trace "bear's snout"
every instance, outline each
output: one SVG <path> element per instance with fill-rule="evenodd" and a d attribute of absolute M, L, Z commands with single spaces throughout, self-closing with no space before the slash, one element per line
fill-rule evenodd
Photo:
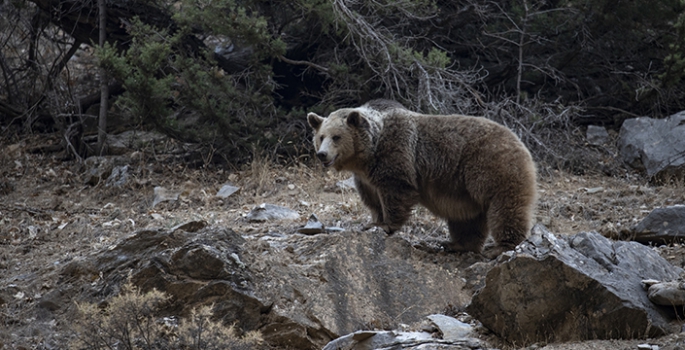
<path fill-rule="evenodd" d="M 321 152 L 317 152 L 316 156 L 320 161 L 324 162 L 328 160 L 328 153 L 324 151 L 319 151 Z"/>

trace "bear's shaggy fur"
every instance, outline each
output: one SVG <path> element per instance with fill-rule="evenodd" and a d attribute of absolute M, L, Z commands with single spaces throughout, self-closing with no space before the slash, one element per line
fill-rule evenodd
<path fill-rule="evenodd" d="M 314 142 L 318 157 L 326 167 L 350 171 L 354 174 L 355 184 L 363 202 L 371 211 L 373 224 L 392 234 L 408 220 L 413 206 L 420 203 L 437 216 L 446 219 L 451 238 L 446 247 L 451 250 L 480 252 L 490 232 L 496 243 L 494 254 L 513 248 L 527 237 L 532 225 L 532 218 L 537 196 L 535 165 L 528 150 L 514 133 L 504 126 L 484 118 L 458 115 L 441 116 L 427 115 L 411 112 L 395 101 L 374 100 L 358 108 L 346 108 L 335 111 L 325 118 L 309 112 L 307 121 L 315 131 Z"/>

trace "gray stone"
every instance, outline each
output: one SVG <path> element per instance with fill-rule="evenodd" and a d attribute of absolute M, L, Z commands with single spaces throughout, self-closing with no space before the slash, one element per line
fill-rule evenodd
<path fill-rule="evenodd" d="M 515 251 L 504 253 L 487 275 L 485 287 L 478 291 L 467 308 L 469 314 L 481 321 L 483 325 L 510 342 L 520 345 L 543 341 L 548 342 L 594 339 L 656 337 L 673 331 L 671 323 L 672 310 L 654 305 L 648 298 L 641 285 L 641 281 L 647 279 L 672 280 L 678 277 L 683 270 L 670 264 L 650 248 L 635 242 L 614 242 L 596 233 L 580 233 L 574 236 L 556 237 L 540 225 L 536 225 L 532 236 L 517 247 Z"/>
<path fill-rule="evenodd" d="M 262 203 L 251 210 L 247 215 L 245 219 L 248 221 L 253 222 L 280 221 L 278 220 L 296 220 L 300 217 L 299 213 L 293 210 L 286 207 L 270 204 Z"/>
<path fill-rule="evenodd" d="M 85 169 L 84 172 L 85 183 L 94 186 L 102 182 L 108 181 L 114 169 L 119 167 L 119 174 L 112 178 L 112 183 L 113 183 L 122 178 L 121 173 L 124 167 L 125 167 L 130 163 L 131 159 L 126 156 L 110 156 L 106 157 L 102 156 L 92 156 L 85 159 L 84 164 Z M 127 173 L 128 169 L 126 167 L 125 172 Z"/>
<path fill-rule="evenodd" d="M 304 227 L 298 229 L 297 231 L 300 233 L 309 235 L 314 234 L 325 233 L 326 231 L 324 225 L 320 222 L 318 218 L 315 214 L 311 214 L 307 222 Z"/>
<path fill-rule="evenodd" d="M 193 221 L 188 221 L 175 226 L 170 229 L 171 233 L 177 230 L 182 230 L 188 232 L 196 232 L 206 227 L 208 223 L 202 220 L 191 220 Z"/>
<path fill-rule="evenodd" d="M 154 197 L 152 207 L 154 207 L 158 204 L 162 202 L 171 201 L 177 201 L 181 192 L 179 191 L 172 191 L 160 186 L 155 186 L 153 192 L 154 190 Z"/>
<path fill-rule="evenodd" d="M 669 243 L 685 239 L 685 205 L 677 205 L 655 209 L 633 229 L 633 240 L 647 244 L 653 243 L 662 244 Z"/>
<path fill-rule="evenodd" d="M 377 331 L 376 331 L 358 331 L 334 340 L 325 345 L 322 350 L 393 350 L 397 349 L 416 350 L 470 350 L 483 349 L 482 344 L 477 339 L 455 340 L 450 341 L 432 338 L 430 333 L 422 332 Z"/>
<path fill-rule="evenodd" d="M 94 157 L 89 157 L 83 162 L 86 168 L 85 175 L 85 183 L 94 186 L 105 181 L 110 175 L 114 166 L 111 158 L 107 157 L 93 156 Z"/>
<path fill-rule="evenodd" d="M 470 335 L 472 331 L 472 327 L 468 324 L 462 322 L 452 317 L 440 314 L 433 314 L 426 317 L 441 331 L 443 340 L 456 340 L 463 339 Z"/>
<path fill-rule="evenodd" d="M 619 134 L 618 145 L 620 156 L 625 163 L 636 169 L 645 170 L 648 176 L 655 176 L 661 174 L 678 174 L 682 175 L 685 171 L 685 112 L 680 112 L 664 119 L 654 119 L 646 117 L 635 118 L 624 121 Z"/>
<path fill-rule="evenodd" d="M 599 146 L 606 144 L 609 140 L 609 135 L 605 127 L 601 126 L 589 125 L 586 134 L 586 138 L 589 144 Z"/>
<path fill-rule="evenodd" d="M 230 184 L 224 184 L 218 192 L 217 191 L 216 197 L 222 198 L 226 198 L 237 192 L 240 188 L 241 187 L 237 187 Z"/>
<path fill-rule="evenodd" d="M 586 188 L 586 193 L 590 194 L 594 194 L 603 192 L 604 191 L 604 187 L 596 187 L 592 188 Z"/>
<path fill-rule="evenodd" d="M 354 177 L 351 177 L 344 180 L 340 181 L 339 180 L 336 184 L 337 188 L 343 191 L 351 190 L 355 190 L 356 189 L 354 179 Z"/>
<path fill-rule="evenodd" d="M 128 173 L 129 165 L 123 166 L 116 166 L 112 168 L 111 173 L 107 179 L 105 183 L 105 187 L 110 187 L 121 188 L 127 183 L 129 175 Z"/>
<path fill-rule="evenodd" d="M 670 306 L 681 306 L 685 305 L 685 283 L 678 281 L 673 281 L 669 282 L 657 283 L 650 286 L 648 290 L 648 296 L 651 301 L 657 305 Z"/>

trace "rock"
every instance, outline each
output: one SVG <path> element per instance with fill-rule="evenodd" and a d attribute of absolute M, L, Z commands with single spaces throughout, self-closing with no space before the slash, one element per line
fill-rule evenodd
<path fill-rule="evenodd" d="M 315 214 L 312 213 L 304 227 L 300 228 L 297 231 L 300 233 L 312 235 L 313 234 L 325 233 L 326 231 L 324 225 L 320 222 L 318 218 Z"/>
<path fill-rule="evenodd" d="M 336 182 L 336 187 L 341 191 L 355 190 L 356 188 L 354 181 L 354 177 L 351 177 L 344 180 Z"/>
<path fill-rule="evenodd" d="M 645 170 L 649 177 L 664 174 L 674 174 L 683 175 L 685 171 L 685 112 L 680 112 L 664 119 L 655 119 L 643 117 L 625 120 L 620 130 L 618 142 L 619 153 L 623 161 L 630 166 L 639 170 Z"/>
<path fill-rule="evenodd" d="M 478 291 L 467 308 L 468 313 L 479 320 L 485 326 L 508 341 L 519 345 L 537 342 L 556 342 L 592 339 L 655 337 L 674 331 L 669 323 L 674 315 L 672 309 L 657 306 L 650 302 L 641 286 L 641 281 L 647 279 L 672 280 L 678 277 L 683 270 L 670 264 L 650 248 L 635 242 L 614 242 L 596 233 L 582 233 L 572 236 L 557 238 L 543 227 L 536 225 L 532 236 L 517 247 L 515 251 L 504 253 L 487 275 L 485 287 Z"/>
<path fill-rule="evenodd" d="M 218 192 L 217 191 L 216 197 L 222 198 L 226 198 L 237 192 L 240 188 L 241 187 L 237 187 L 230 184 L 224 184 Z"/>
<path fill-rule="evenodd" d="M 125 165 L 126 166 L 117 166 L 112 168 L 111 173 L 108 177 L 105 183 L 105 187 L 112 187 L 119 188 L 125 185 L 128 180 L 128 176 L 129 176 L 128 172 L 129 166 Z"/>
<path fill-rule="evenodd" d="M 589 144 L 599 146 L 603 145 L 608 143 L 609 139 L 609 135 L 605 127 L 601 126 L 589 125 L 588 126 L 586 134 L 586 138 Z"/>
<path fill-rule="evenodd" d="M 311 214 L 307 222 L 304 227 L 297 229 L 297 232 L 300 233 L 310 235 L 325 233 L 341 232 L 345 230 L 342 227 L 332 226 L 327 227 L 323 225 L 315 214 Z"/>
<path fill-rule="evenodd" d="M 153 208 L 158 204 L 162 202 L 169 201 L 177 201 L 181 193 L 180 191 L 172 191 L 160 186 L 156 186 L 154 189 L 154 197 L 152 206 Z"/>
<path fill-rule="evenodd" d="M 648 296 L 651 301 L 657 305 L 670 306 L 681 306 L 685 305 L 685 283 L 678 281 L 673 281 L 669 282 L 657 283 L 650 286 L 648 290 Z"/>
<path fill-rule="evenodd" d="M 653 345 L 646 343 L 642 344 L 638 344 L 637 346 L 637 349 L 642 350 L 659 350 L 660 347 L 657 345 Z"/>
<path fill-rule="evenodd" d="M 259 330 L 269 344 L 299 349 L 319 349 L 335 338 L 355 331 L 365 324 L 377 324 L 382 327 L 394 327 L 401 323 L 410 324 L 420 321 L 427 314 L 440 312 L 448 304 L 464 306 L 470 296 L 463 292 L 464 283 L 456 274 L 459 255 L 445 255 L 439 264 L 426 253 L 412 248 L 409 242 L 398 237 L 347 231 L 342 234 L 304 236 L 300 235 L 251 235 L 244 237 L 229 229 L 206 227 L 197 232 L 154 230 L 141 230 L 109 247 L 71 263 L 60 272 L 60 295 L 92 298 L 100 302 L 114 296 L 128 279 L 142 291 L 155 289 L 169 293 L 171 300 L 161 313 L 182 317 L 189 314 L 192 309 L 204 305 L 214 305 L 213 315 L 227 324 L 234 324 L 242 331 Z M 441 349 L 469 349 L 470 340 L 451 341 L 436 339 L 430 341 Z M 375 340 L 391 337 L 403 341 L 412 337 L 381 332 L 379 336 L 372 332 Z M 421 342 L 409 349 L 421 349 Z M 444 333 L 453 334 L 445 328 Z"/>
<path fill-rule="evenodd" d="M 466 338 L 472 331 L 472 327 L 468 324 L 462 322 L 452 317 L 440 314 L 435 314 L 427 316 L 427 317 L 440 331 L 442 334 L 442 339 L 447 340 L 458 340 Z"/>
<path fill-rule="evenodd" d="M 247 221 L 254 222 L 279 221 L 280 220 L 296 220 L 300 217 L 299 213 L 291 209 L 281 206 L 270 204 L 263 203 L 255 207 L 247 214 L 246 219 Z"/>
<path fill-rule="evenodd" d="M 113 183 L 121 179 L 121 170 L 130 163 L 130 158 L 123 156 L 112 156 L 108 157 L 100 156 L 92 156 L 85 159 L 84 164 L 85 168 L 84 173 L 85 183 L 94 186 L 102 182 L 107 181 L 112 174 L 114 168 L 119 167 L 119 175 L 115 176 L 112 180 Z M 129 171 L 127 168 L 125 172 Z"/>
<path fill-rule="evenodd" d="M 177 230 L 182 230 L 188 232 L 196 232 L 206 227 L 208 223 L 202 220 L 194 220 L 192 221 L 185 222 L 175 226 L 170 229 L 170 232 L 173 232 Z"/>
<path fill-rule="evenodd" d="M 432 338 L 431 334 L 426 332 L 373 331 L 358 331 L 334 340 L 324 346 L 322 350 L 392 350 L 396 349 L 431 350 L 469 350 L 484 349 L 480 342 L 476 339 L 451 340 L 451 341 Z"/>
<path fill-rule="evenodd" d="M 655 209 L 633 229 L 633 240 L 646 244 L 665 244 L 685 239 L 685 205 L 677 205 Z"/>
<path fill-rule="evenodd" d="M 112 158 L 106 157 L 92 156 L 94 157 L 89 157 L 83 162 L 86 168 L 85 175 L 85 183 L 89 185 L 94 186 L 98 184 L 108 178 L 112 172 L 113 166 L 111 159 Z"/>
<path fill-rule="evenodd" d="M 585 190 L 587 194 L 593 194 L 600 193 L 604 191 L 604 188 L 602 187 L 595 187 L 593 188 L 586 188 Z"/>

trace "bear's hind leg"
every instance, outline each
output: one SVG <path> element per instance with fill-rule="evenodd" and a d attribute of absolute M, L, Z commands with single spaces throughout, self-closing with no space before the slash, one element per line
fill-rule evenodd
<path fill-rule="evenodd" d="M 481 212 L 481 214 L 472 219 L 459 221 L 455 220 L 448 220 L 447 223 L 451 238 L 451 241 L 445 245 L 445 248 L 451 251 L 460 252 L 466 252 L 470 251 L 480 253 L 488 235 L 488 227 L 485 214 Z"/>

